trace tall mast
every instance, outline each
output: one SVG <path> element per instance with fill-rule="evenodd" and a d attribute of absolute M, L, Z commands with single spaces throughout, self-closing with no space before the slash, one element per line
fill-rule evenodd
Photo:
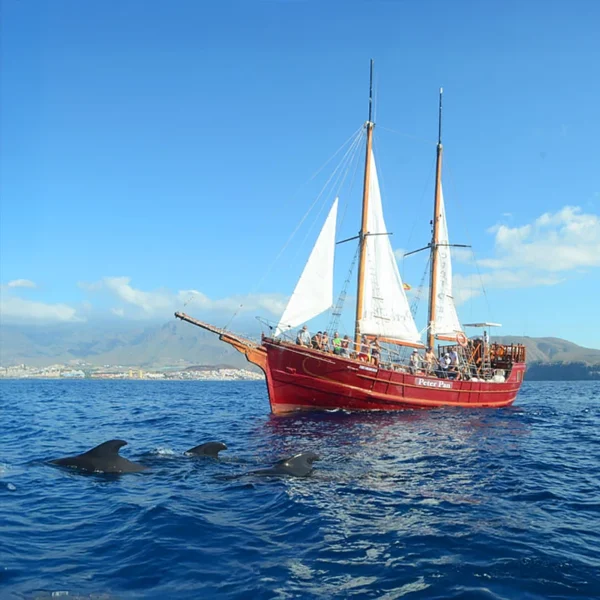
<path fill-rule="evenodd" d="M 437 269 L 439 234 L 441 187 L 441 178 L 443 147 L 441 141 L 442 115 L 442 100 L 443 88 L 440 88 L 439 97 L 439 111 L 438 134 L 435 189 L 432 239 L 431 244 L 431 261 L 429 311 L 428 318 L 428 346 L 433 348 L 435 339 L 434 325 L 436 312 L 437 278 Z"/>
<path fill-rule="evenodd" d="M 370 159 L 372 147 L 372 136 L 374 124 L 372 121 L 372 99 L 373 77 L 373 66 L 374 62 L 371 58 L 370 66 L 369 107 L 369 113 L 368 120 L 365 125 L 367 130 L 366 143 L 366 152 L 363 195 L 361 229 L 359 233 L 359 261 L 357 291 L 355 332 L 355 344 L 360 345 L 360 335 L 359 322 L 362 316 L 363 308 L 364 286 L 364 276 L 366 256 L 367 226 L 367 221 L 369 197 L 370 167 Z"/>

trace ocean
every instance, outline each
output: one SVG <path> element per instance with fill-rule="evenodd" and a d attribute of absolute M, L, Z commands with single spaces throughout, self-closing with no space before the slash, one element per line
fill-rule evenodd
<path fill-rule="evenodd" d="M 272 417 L 264 382 L 55 381 L 9 380 L 0 383 L 0 598 L 145 598 L 274 598 L 547 599 L 600 597 L 600 382 L 525 382 L 514 406 L 500 410 L 437 410 L 417 412 L 354 414 L 340 412 Z M 48 459 L 80 453 L 114 437 L 129 441 L 120 454 L 150 467 L 148 471 L 120 476 L 82 475 L 45 464 Z M 322 457 L 310 478 L 270 478 L 243 474 L 289 455 L 309 449 Z M 228 446 L 219 460 L 190 458 L 183 451 L 209 440 L 223 440 Z"/>

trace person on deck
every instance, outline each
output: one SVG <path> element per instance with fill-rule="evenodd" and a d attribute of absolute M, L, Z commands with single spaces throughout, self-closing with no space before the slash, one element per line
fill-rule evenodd
<path fill-rule="evenodd" d="M 369 346 L 367 338 L 363 335 L 361 338 L 360 347 L 360 351 L 358 357 L 359 360 L 365 362 L 369 362 Z"/>
<path fill-rule="evenodd" d="M 296 344 L 298 345 L 310 347 L 311 339 L 309 332 L 305 324 L 298 333 L 296 340 Z"/>
<path fill-rule="evenodd" d="M 453 347 L 449 354 L 450 360 L 450 366 L 457 369 L 458 367 L 459 359 L 457 351 L 455 347 Z"/>
<path fill-rule="evenodd" d="M 341 342 L 341 356 L 346 357 L 350 357 L 350 350 L 349 348 L 350 344 L 350 340 L 348 335 L 345 335 L 342 341 Z"/>
<path fill-rule="evenodd" d="M 449 370 L 451 360 L 448 352 L 445 352 L 439 362 L 440 368 L 438 374 L 442 378 L 448 378 L 448 368 Z"/>
<path fill-rule="evenodd" d="M 342 354 L 341 349 L 342 351 L 342 339 L 337 331 L 334 334 L 332 342 L 333 348 L 333 353 L 336 355 L 340 355 Z"/>
<path fill-rule="evenodd" d="M 435 370 L 437 360 L 432 348 L 428 347 L 424 357 L 424 359 L 426 374 L 431 375 Z"/>
<path fill-rule="evenodd" d="M 322 348 L 322 334 L 319 330 L 311 339 L 311 344 L 313 349 L 321 350 Z"/>
<path fill-rule="evenodd" d="M 421 358 L 417 350 L 415 349 L 411 355 L 410 358 L 410 363 L 409 370 L 411 374 L 416 374 L 420 367 L 421 359 Z"/>
<path fill-rule="evenodd" d="M 448 377 L 451 379 L 456 379 L 459 374 L 458 368 L 459 364 L 458 354 L 454 346 L 449 353 L 449 364 L 447 368 Z"/>
<path fill-rule="evenodd" d="M 381 352 L 381 347 L 376 336 L 371 342 L 370 346 L 371 358 L 371 362 L 376 366 L 380 365 L 379 364 Z"/>
<path fill-rule="evenodd" d="M 331 352 L 329 337 L 327 333 L 328 332 L 323 332 L 321 340 L 321 350 L 325 352 Z"/>

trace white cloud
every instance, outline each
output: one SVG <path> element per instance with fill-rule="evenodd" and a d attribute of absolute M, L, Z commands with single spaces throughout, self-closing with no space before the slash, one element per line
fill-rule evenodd
<path fill-rule="evenodd" d="M 139 308 L 148 315 L 168 311 L 172 306 L 173 297 L 165 290 L 160 290 L 153 292 L 146 292 L 133 288 L 130 284 L 130 278 L 126 277 L 105 277 L 102 281 L 103 286 L 110 292 L 125 303 L 130 304 Z"/>
<path fill-rule="evenodd" d="M 195 290 L 180 291 L 177 296 L 179 306 L 184 302 L 189 301 L 195 306 L 208 310 L 216 310 L 233 312 L 239 309 L 246 312 L 250 311 L 265 310 L 274 315 L 280 315 L 285 308 L 288 298 L 279 294 L 258 294 L 238 295 L 216 300 L 212 300 L 202 293 Z"/>
<path fill-rule="evenodd" d="M 503 288 L 508 289 L 555 285 L 565 280 L 552 274 L 546 275 L 537 275 L 526 269 L 512 271 L 508 270 L 500 270 L 485 273 L 468 275 L 457 274 L 453 276 L 453 297 L 457 306 L 465 302 L 471 298 L 477 297 L 483 293 L 483 289 Z"/>
<path fill-rule="evenodd" d="M 0 318 L 3 323 L 33 323 L 76 322 L 86 320 L 78 315 L 77 309 L 64 303 L 48 303 L 21 298 L 18 294 L 20 288 L 33 288 L 37 287 L 35 283 L 26 279 L 16 279 L 0 286 Z"/>
<path fill-rule="evenodd" d="M 495 245 L 498 257 L 479 261 L 480 266 L 495 269 L 515 268 L 520 269 L 528 268 L 535 271 L 554 272 L 568 271 L 579 268 L 600 266 L 600 219 L 597 215 L 583 213 L 580 207 L 566 206 L 558 212 L 543 214 L 531 224 L 513 228 L 503 225 L 498 225 L 488 231 L 495 233 Z"/>
<path fill-rule="evenodd" d="M 171 316 L 174 311 L 185 310 L 184 305 L 188 305 L 198 311 L 227 313 L 232 314 L 238 310 L 242 312 L 254 312 L 262 310 L 266 311 L 272 315 L 278 315 L 282 313 L 285 307 L 286 298 L 278 294 L 257 294 L 241 296 L 234 296 L 214 300 L 198 290 L 185 290 L 174 292 L 164 288 L 152 291 L 137 289 L 132 286 L 130 277 L 122 276 L 120 277 L 105 277 L 100 281 L 92 284 L 80 283 L 80 287 L 91 292 L 105 291 L 123 304 L 111 309 L 112 313 L 122 317 L 137 318 L 146 318 Z"/>
<path fill-rule="evenodd" d="M 32 281 L 25 279 L 18 279 L 8 282 L 7 287 L 12 288 L 35 288 L 36 284 Z"/>
<path fill-rule="evenodd" d="M 6 294 L 2 294 L 0 301 L 0 313 L 3 322 L 39 323 L 42 322 L 75 322 L 84 320 L 77 316 L 77 312 L 75 308 L 62 303 L 54 304 L 50 304 L 27 300 Z"/>
<path fill-rule="evenodd" d="M 516 227 L 509 227 L 503 224 L 496 225 L 487 231 L 495 235 L 495 256 L 476 261 L 482 273 L 469 275 L 455 274 L 453 278 L 453 294 L 457 305 L 482 293 L 482 288 L 518 288 L 556 285 L 566 280 L 569 271 L 600 266 L 600 219 L 597 215 L 583 213 L 580 207 L 566 206 L 557 212 L 543 214 L 532 223 Z M 453 249 L 453 254 L 461 263 L 463 257 Z"/>
<path fill-rule="evenodd" d="M 472 248 L 452 247 L 450 248 L 453 264 L 454 262 L 467 263 L 472 263 L 474 259 Z"/>

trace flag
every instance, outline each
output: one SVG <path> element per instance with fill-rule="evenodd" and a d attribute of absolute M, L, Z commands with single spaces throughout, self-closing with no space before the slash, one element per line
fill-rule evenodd
<path fill-rule="evenodd" d="M 406 291 L 408 291 L 412 289 L 411 286 L 406 283 L 403 283 L 403 289 Z"/>

